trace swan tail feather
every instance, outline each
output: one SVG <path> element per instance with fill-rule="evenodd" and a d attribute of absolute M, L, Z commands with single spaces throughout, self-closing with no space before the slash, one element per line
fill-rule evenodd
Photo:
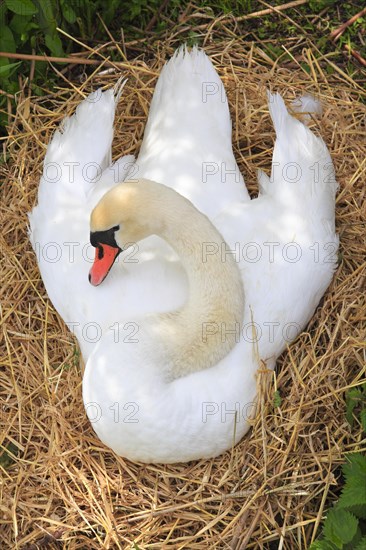
<path fill-rule="evenodd" d="M 304 94 L 291 102 L 291 107 L 292 111 L 301 115 L 301 119 L 303 123 L 308 125 L 312 119 L 314 114 L 321 115 L 323 111 L 323 107 L 321 101 L 311 94 Z"/>
<path fill-rule="evenodd" d="M 259 169 L 257 171 L 257 177 L 259 189 L 260 194 L 264 194 L 269 193 L 270 189 L 270 179 L 266 173 L 263 170 Z"/>
<path fill-rule="evenodd" d="M 179 127 L 182 134 L 185 128 L 189 129 L 190 133 L 200 133 L 207 137 L 210 133 L 215 132 L 222 136 L 221 143 L 227 139 L 231 144 L 231 123 L 226 94 L 223 84 L 208 56 L 195 46 L 190 51 L 185 45 L 180 47 L 162 69 L 150 108 L 149 118 L 145 134 L 161 131 L 167 131 L 171 127 L 174 136 L 174 128 Z"/>
<path fill-rule="evenodd" d="M 40 232 L 47 219 L 63 219 L 65 227 L 70 224 L 77 211 L 87 208 L 87 202 L 95 190 L 98 197 L 112 186 L 123 180 L 127 173 L 133 161 L 133 157 L 129 156 L 112 165 L 111 158 L 111 147 L 113 136 L 113 127 L 116 105 L 127 80 L 121 78 L 115 87 L 103 92 L 100 88 L 88 95 L 78 106 L 74 114 L 63 119 L 58 130 L 56 130 L 47 149 L 43 167 L 43 171 L 38 190 L 38 203 L 29 214 L 29 231 L 31 242 L 35 242 L 35 234 Z"/>
<path fill-rule="evenodd" d="M 47 149 L 44 164 L 43 174 L 40 185 L 40 195 L 44 186 L 50 183 L 53 188 L 65 186 L 69 193 L 84 195 L 100 180 L 103 172 L 111 163 L 111 147 L 113 136 L 113 126 L 116 106 L 127 79 L 120 78 L 115 87 L 105 91 L 98 89 L 87 96 L 78 106 L 74 114 L 64 119 L 59 128 L 55 133 Z"/>
<path fill-rule="evenodd" d="M 110 160 L 110 154 L 113 131 L 114 114 L 116 105 L 114 91 L 111 89 L 105 92 L 98 89 L 81 102 L 73 115 L 64 119 L 60 127 L 55 133 L 48 147 L 44 163 L 44 169 L 43 178 L 48 179 L 58 179 L 62 184 L 73 183 L 74 175 L 81 176 L 79 185 L 88 186 L 106 166 Z M 52 167 L 56 168 L 57 174 L 52 174 Z"/>
<path fill-rule="evenodd" d="M 331 225 L 334 234 L 334 211 L 335 195 L 338 187 L 335 177 L 334 167 L 327 147 L 322 139 L 314 134 L 307 126 L 289 114 L 282 98 L 278 93 L 272 94 L 268 92 L 269 109 L 276 133 L 276 140 L 274 148 L 270 183 L 264 186 L 266 192 L 270 195 L 277 198 L 294 212 L 305 211 L 314 219 L 321 219 L 325 227 Z"/>

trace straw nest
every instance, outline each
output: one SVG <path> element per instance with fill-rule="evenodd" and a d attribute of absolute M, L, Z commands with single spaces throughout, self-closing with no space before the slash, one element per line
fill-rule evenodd
<path fill-rule="evenodd" d="M 114 84 L 121 72 L 129 78 L 117 111 L 114 153 L 138 153 L 156 80 L 165 61 L 178 43 L 155 44 L 140 54 L 137 50 L 113 72 L 98 68 L 82 85 L 74 80 L 41 99 L 32 98 L 25 88 L 9 131 L 7 168 L 3 168 L 1 242 L 3 247 L 1 302 L 2 333 L 1 362 L 1 443 L 7 454 L 2 456 L 0 547 L 21 549 L 52 548 L 78 549 L 125 548 L 155 549 L 260 548 L 305 549 L 319 533 L 319 526 L 339 481 L 340 467 L 345 455 L 366 448 L 358 423 L 351 429 L 344 416 L 346 390 L 361 383 L 365 373 L 365 311 L 363 294 L 365 279 L 365 252 L 366 158 L 363 93 L 359 85 L 334 65 L 328 75 L 329 59 L 320 60 L 310 45 L 304 44 L 303 56 L 311 69 L 307 73 L 295 59 L 284 67 L 270 60 L 259 47 L 233 38 L 205 45 L 227 89 L 233 122 L 234 152 L 252 195 L 257 192 L 256 169 L 270 170 L 274 134 L 266 104 L 265 87 L 280 91 L 288 101 L 307 91 L 318 95 L 324 104 L 324 115 L 311 123 L 314 130 L 323 136 L 331 152 L 340 186 L 337 201 L 337 229 L 340 236 L 339 264 L 333 281 L 307 328 L 278 360 L 276 373 L 262 371 L 258 378 L 260 405 L 250 433 L 230 452 L 212 460 L 169 466 L 134 464 L 116 456 L 98 441 L 85 415 L 81 395 L 81 368 L 77 344 L 48 300 L 27 235 L 27 213 L 34 205 L 46 147 L 59 121 L 71 112 L 89 90 Z M 273 400 L 277 390 L 282 400 Z"/>

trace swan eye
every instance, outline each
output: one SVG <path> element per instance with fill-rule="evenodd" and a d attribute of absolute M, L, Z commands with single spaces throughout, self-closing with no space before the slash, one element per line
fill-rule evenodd
<path fill-rule="evenodd" d="M 113 247 L 119 248 L 115 239 L 115 232 L 119 230 L 121 226 L 117 225 L 107 230 L 91 232 L 90 235 L 90 242 L 93 246 L 98 248 L 102 248 L 100 245 L 106 244 Z M 104 253 L 99 250 L 98 253 Z"/>

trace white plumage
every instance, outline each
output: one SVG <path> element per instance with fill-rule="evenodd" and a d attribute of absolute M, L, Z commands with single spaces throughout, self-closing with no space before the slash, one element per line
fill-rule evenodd
<path fill-rule="evenodd" d="M 72 324 L 86 362 L 83 389 L 84 401 L 95 430 L 101 439 L 118 453 L 133 460 L 167 463 L 214 456 L 229 448 L 242 437 L 249 427 L 246 417 L 255 397 L 255 376 L 259 359 L 273 369 L 276 358 L 308 322 L 332 278 L 337 259 L 338 238 L 335 233 L 334 218 L 336 184 L 332 162 L 324 142 L 299 121 L 289 115 L 281 96 L 269 94 L 269 107 L 276 133 L 271 177 L 259 172 L 260 196 L 251 201 L 232 153 L 230 117 L 223 85 L 207 56 L 196 48 L 190 53 L 180 49 L 162 70 L 154 95 L 139 157 L 122 157 L 112 166 L 110 158 L 116 100 L 113 91 L 95 92 L 79 105 L 74 116 L 67 119 L 48 147 L 36 206 L 30 215 L 30 236 L 49 297 L 66 323 Z M 160 334 L 156 346 L 140 332 L 140 342 L 123 341 L 134 336 L 134 326 L 143 327 L 146 314 L 174 311 L 187 302 L 190 292 L 186 274 L 175 251 L 159 237 L 152 236 L 123 252 L 102 285 L 96 288 L 88 284 L 88 274 L 94 253 L 89 244 L 89 220 L 92 209 L 107 190 L 127 178 L 148 178 L 170 187 L 190 200 L 197 209 L 208 217 L 227 242 L 220 250 L 208 247 L 205 252 L 220 255 L 224 263 L 229 249 L 233 250 L 244 288 L 245 305 L 238 344 L 215 366 L 168 381 L 154 362 L 161 340 Z M 116 330 L 124 337 L 115 345 Z"/>

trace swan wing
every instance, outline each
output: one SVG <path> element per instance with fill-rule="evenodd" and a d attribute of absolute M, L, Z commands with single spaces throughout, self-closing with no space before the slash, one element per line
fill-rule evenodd
<path fill-rule="evenodd" d="M 337 185 L 329 152 L 323 140 L 315 135 L 310 129 L 288 113 L 280 94 L 269 94 L 269 106 L 276 133 L 271 177 L 261 172 L 258 177 L 261 195 L 249 203 L 233 203 L 214 222 L 225 238 L 241 269 L 246 297 L 246 310 L 244 322 L 244 336 L 250 340 L 253 322 L 258 332 L 258 344 L 260 355 L 263 359 L 278 355 L 303 329 L 309 320 L 331 280 L 337 264 L 338 237 L 335 232 L 335 196 Z"/>
<path fill-rule="evenodd" d="M 231 137 L 232 129 L 227 99 L 223 84 L 210 60 L 203 51 L 193 48 L 190 52 L 185 48 L 180 48 L 165 66 L 162 71 L 155 90 L 140 152 L 137 162 L 138 172 L 135 176 L 151 179 L 172 187 L 181 194 L 186 197 L 200 210 L 211 218 L 218 214 L 226 205 L 235 200 L 249 200 L 249 196 L 233 154 Z"/>
<path fill-rule="evenodd" d="M 29 215 L 30 239 L 36 254 L 42 277 L 48 294 L 54 306 L 79 341 L 84 357 L 87 358 L 90 352 L 106 330 L 113 330 L 113 325 L 122 315 L 126 318 L 142 312 L 168 309 L 181 304 L 185 295 L 185 275 L 169 247 L 158 238 L 152 238 L 128 250 L 119 257 L 116 265 L 102 287 L 94 288 L 88 283 L 88 273 L 94 258 L 95 251 L 89 242 L 89 221 L 91 210 L 104 193 L 125 178 L 134 162 L 133 156 L 123 157 L 111 165 L 110 159 L 114 117 L 118 91 L 110 90 L 103 92 L 96 90 L 78 106 L 74 115 L 64 120 L 60 129 L 56 131 L 47 149 L 38 195 L 38 203 Z"/>

